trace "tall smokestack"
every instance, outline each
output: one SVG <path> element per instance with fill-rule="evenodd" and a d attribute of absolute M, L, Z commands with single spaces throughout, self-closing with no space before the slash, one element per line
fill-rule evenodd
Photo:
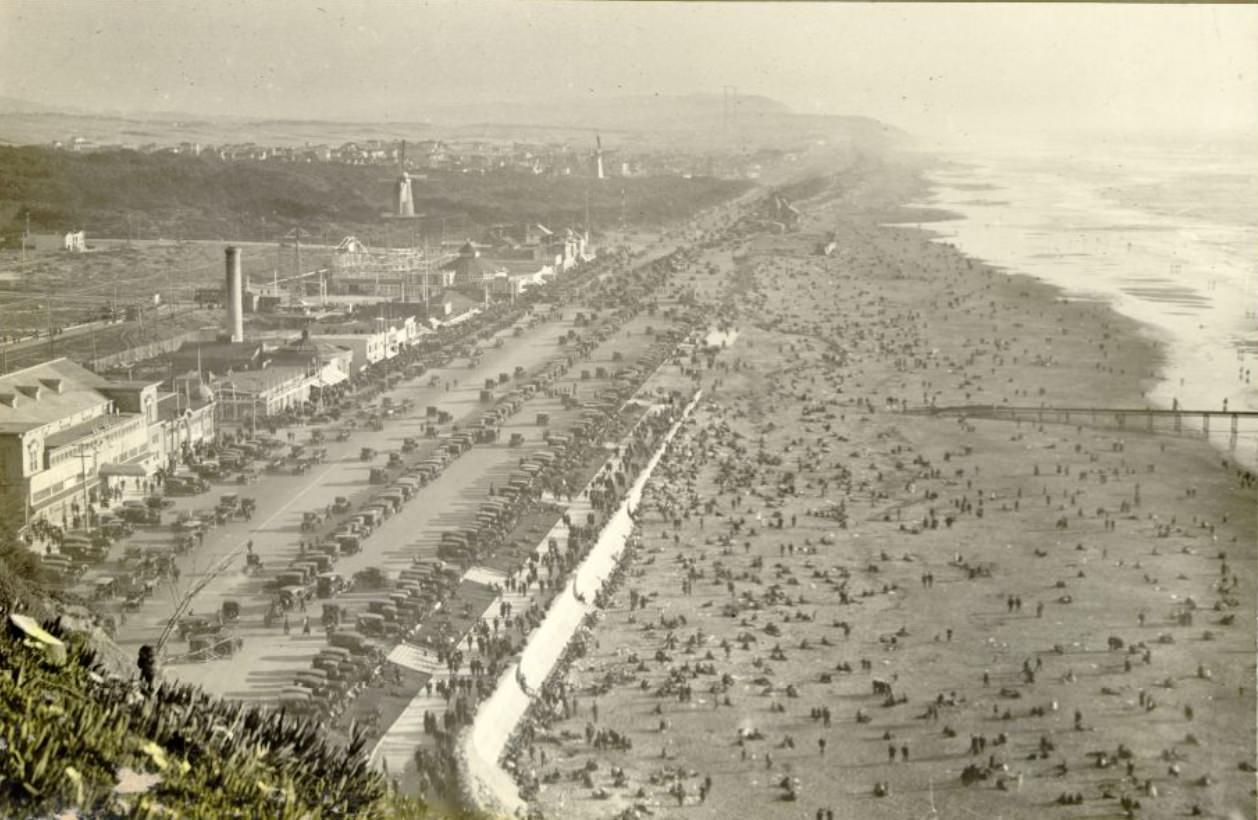
<path fill-rule="evenodd" d="M 229 335 L 231 342 L 243 342 L 243 334 L 242 273 L 239 247 L 229 246 L 226 250 L 226 291 L 227 303 L 226 330 Z"/>

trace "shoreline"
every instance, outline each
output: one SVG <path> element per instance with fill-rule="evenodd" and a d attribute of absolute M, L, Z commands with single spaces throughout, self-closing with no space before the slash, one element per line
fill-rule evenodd
<path fill-rule="evenodd" d="M 1235 410 L 1258 410 L 1254 392 L 1245 378 L 1253 324 L 1242 321 L 1238 310 L 1227 307 L 1246 288 L 1236 282 L 1237 258 L 1203 238 L 1223 231 L 1233 242 L 1252 241 L 1252 226 L 1224 218 L 1213 220 L 1190 210 L 1196 199 L 1185 199 L 1186 212 L 1159 210 L 1156 201 L 1149 207 L 1106 195 L 1110 188 L 1091 186 L 1086 177 L 1073 177 L 1073 166 L 1063 167 L 1052 182 L 1034 183 L 1021 163 L 991 166 L 1002 185 L 981 184 L 1000 191 L 999 199 L 1022 196 L 1030 199 L 1008 210 L 968 209 L 963 206 L 995 204 L 964 200 L 973 186 L 953 178 L 937 179 L 932 172 L 950 169 L 947 161 L 926 170 L 923 194 L 913 200 L 913 206 L 951 214 L 956 225 L 951 233 L 939 228 L 939 241 L 962 245 L 976 258 L 1019 259 L 1013 231 L 999 228 L 1004 218 L 1027 226 L 1042 253 L 1021 254 L 1029 274 L 1058 285 L 1069 298 L 1105 301 L 1116 312 L 1141 322 L 1166 345 L 1158 383 L 1149 387 L 1147 400 L 1155 407 L 1169 409 L 1174 404 L 1200 410 L 1218 410 L 1228 404 Z M 1056 195 L 1068 203 L 1057 219 L 1080 224 L 1079 231 L 1129 231 L 1125 257 L 1119 240 L 1077 248 L 1080 253 L 1069 253 L 1072 239 L 1061 231 L 1065 247 L 1054 253 L 1046 238 L 1054 229 L 1040 226 L 1036 216 Z M 1252 469 L 1258 466 L 1257 425 L 1249 425 L 1242 433 L 1246 440 L 1239 459 Z M 1104 224 L 1079 210 L 1093 198 L 1100 209 L 1113 209 L 1117 225 Z M 1077 273 L 1095 266 L 1100 270 L 1095 287 Z M 1231 457 L 1226 436 L 1213 442 L 1225 456 Z M 1171 265 L 1166 279 L 1152 273 L 1161 264 Z M 1181 275 L 1181 262 L 1198 275 Z"/>
<path fill-rule="evenodd" d="M 1059 794 L 1083 794 L 1093 813 L 1118 811 L 1118 799 L 1160 793 L 1163 811 L 1252 809 L 1252 776 L 1237 772 L 1237 759 L 1252 764 L 1254 702 L 1249 673 L 1225 661 L 1231 651 L 1253 651 L 1253 490 L 1203 440 L 1073 426 L 914 417 L 893 411 L 902 405 L 979 403 L 1141 405 L 1163 353 L 1141 324 L 1104 304 L 1062 299 L 1060 287 L 972 259 L 912 227 L 883 225 L 888 195 L 913 187 L 901 177 L 879 187 L 877 168 L 865 179 L 847 179 L 806 213 L 803 233 L 732 241 L 745 249 L 730 279 L 687 277 L 703 302 L 741 301 L 740 335 L 702 380 L 714 387 L 649 491 L 654 501 L 639 514 L 644 547 L 627 570 L 635 589 L 651 593 L 632 614 L 619 594 L 594 631 L 592 651 L 569 670 L 567 689 L 602 709 L 550 714 L 541 761 L 519 757 L 540 788 L 535 808 L 546 816 L 601 817 L 636 806 L 762 816 L 786 817 L 834 806 L 839 817 L 898 818 L 933 808 L 948 815 L 1002 807 L 1002 817 L 1043 817 Z M 1135 778 L 1091 772 L 1087 750 L 1115 748 L 1134 748 Z M 1184 602 L 1191 599 L 1233 615 L 1233 628 L 1184 626 Z M 1195 789 L 1159 773 L 1158 755 L 1182 754 L 1193 778 L 1208 770 L 1212 786 Z M 582 723 L 632 740 L 629 749 L 581 743 Z M 871 672 L 910 698 L 906 707 L 869 696 Z M 1166 702 L 1152 723 L 1138 716 L 1137 690 Z M 965 734 L 1006 742 L 977 758 L 965 751 Z M 834 231 L 840 250 L 832 260 L 815 256 L 815 240 Z M 888 737 L 914 751 L 912 764 L 887 761 Z M 1216 590 L 1220 553 L 1241 593 Z M 1148 649 L 1144 660 L 1112 649 L 1105 636 Z M 1195 681 L 1163 692 L 1155 681 L 1168 672 Z M 1037 738 L 1052 738 L 1053 754 L 1028 758 Z M 593 764 L 585 785 L 560 775 Z M 689 642 L 686 651 L 660 643 L 666 632 Z M 987 669 L 992 689 L 976 680 Z"/>

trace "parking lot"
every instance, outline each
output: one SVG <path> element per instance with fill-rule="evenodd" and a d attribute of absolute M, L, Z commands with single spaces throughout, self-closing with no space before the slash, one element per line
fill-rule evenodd
<path fill-rule="evenodd" d="M 222 658 L 188 659 L 189 643 L 173 635 L 165 647 L 164 675 L 201 686 L 211 693 L 249 701 L 273 701 L 328 643 L 321 621 L 323 599 L 316 599 L 269 619 L 275 591 L 263 587 L 302 554 L 301 541 L 313 544 L 315 533 L 302 530 L 303 514 L 330 509 L 340 497 L 356 508 L 379 488 L 368 483 L 372 469 L 384 467 L 388 453 L 401 451 L 406 438 L 415 441 L 407 463 L 429 458 L 451 431 L 468 429 L 489 405 L 482 399 L 487 380 L 524 370 L 520 380 L 565 360 L 574 351 L 557 340 L 574 328 L 575 310 L 562 320 L 542 321 L 518 335 L 509 327 L 484 344 L 474 363 L 465 357 L 401 383 L 380 397 L 410 409 L 387 419 L 381 432 L 357 427 L 346 442 L 336 440 L 343 424 L 328 425 L 318 447 L 327 451 L 324 460 L 302 475 L 267 475 L 246 487 L 217 483 L 208 494 L 179 498 L 165 514 L 167 523 L 182 511 L 203 510 L 230 492 L 256 501 L 251 520 L 230 520 L 205 532 L 202 544 L 175 559 L 179 578 L 164 583 L 134 611 L 120 616 L 116 640 L 131 653 L 146 643 L 156 643 L 182 598 L 196 585 L 201 585 L 185 615 L 215 617 L 226 607 L 239 613 L 230 626 L 230 640 L 222 644 Z M 613 384 L 612 372 L 648 348 L 646 328 L 663 322 L 639 317 L 577 361 L 544 392 L 537 392 L 501 423 L 496 441 L 478 444 L 446 465 L 439 475 L 360 543 L 361 551 L 339 557 L 332 571 L 347 580 L 372 567 L 393 578 L 419 560 L 436 560 L 442 533 L 473 524 L 492 487 L 503 488 L 522 460 L 545 450 L 544 431 L 563 431 L 580 419 L 580 401 Z M 337 597 L 351 625 L 381 593 L 357 589 Z M 139 529 L 126 543 L 144 549 L 171 543 L 173 531 L 165 525 Z M 279 430 L 280 440 L 309 441 L 313 428 Z M 425 435 L 433 413 L 449 414 L 450 422 L 438 426 L 439 440 Z M 248 572 L 244 550 L 248 543 L 261 571 Z M 511 388 L 514 378 L 494 389 L 495 398 Z M 538 414 L 549 416 L 548 427 L 538 427 Z M 363 448 L 376 451 L 373 457 L 363 461 Z"/>

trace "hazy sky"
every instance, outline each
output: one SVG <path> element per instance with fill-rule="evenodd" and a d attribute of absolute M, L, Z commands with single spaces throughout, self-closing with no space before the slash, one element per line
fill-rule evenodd
<path fill-rule="evenodd" d="M 452 101 L 548 98 L 625 93 L 720 93 L 724 85 L 777 98 L 802 112 L 870 114 L 922 135 L 1134 127 L 1168 129 L 1258 128 L 1258 6 L 929 5 L 528 2 L 343 2 L 339 0 L 187 0 L 141 3 L 112 0 L 0 0 L 0 96 L 94 109 L 145 110 L 308 118 L 423 118 L 426 104 Z"/>

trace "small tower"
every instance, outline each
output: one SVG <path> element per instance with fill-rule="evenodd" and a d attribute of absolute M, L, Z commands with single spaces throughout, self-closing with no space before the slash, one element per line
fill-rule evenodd
<path fill-rule="evenodd" d="M 596 151 L 595 155 L 596 167 L 596 178 L 600 180 L 605 179 L 603 157 L 601 145 L 601 135 L 596 133 Z"/>

